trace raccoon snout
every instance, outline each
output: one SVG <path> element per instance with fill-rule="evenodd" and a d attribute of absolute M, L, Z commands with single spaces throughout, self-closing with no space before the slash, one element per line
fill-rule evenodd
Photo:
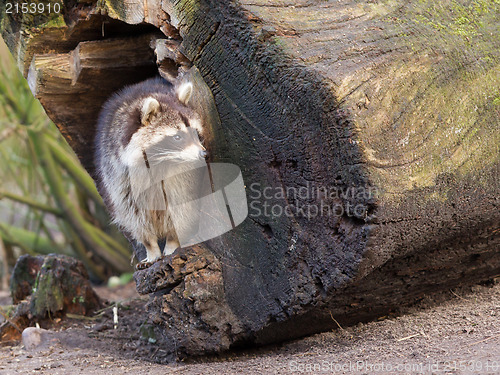
<path fill-rule="evenodd" d="M 206 150 L 200 150 L 199 153 L 200 157 L 203 158 L 207 158 L 208 156 L 208 154 Z"/>

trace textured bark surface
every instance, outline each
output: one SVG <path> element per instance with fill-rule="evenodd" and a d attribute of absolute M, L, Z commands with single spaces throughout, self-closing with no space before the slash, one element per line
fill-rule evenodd
<path fill-rule="evenodd" d="M 139 293 L 152 295 L 147 307 L 155 339 L 160 338 L 161 348 L 166 354 L 162 361 L 166 361 L 189 355 L 201 355 L 212 352 L 218 352 L 230 348 L 236 337 L 246 337 L 245 327 L 242 321 L 234 314 L 225 297 L 222 264 L 213 254 L 204 247 L 194 246 L 188 249 L 182 249 L 170 257 L 160 260 L 144 271 L 137 271 L 134 275 Z"/>
<path fill-rule="evenodd" d="M 68 1 L 59 24 L 42 32 L 31 29 L 37 21 L 2 18 L 3 35 L 25 73 L 39 57 L 51 53 L 71 55 L 80 42 L 117 37 L 130 39 L 131 51 L 138 34 L 164 32 L 168 41 L 152 43 L 165 76 L 195 66 L 212 92 L 217 110 L 209 109 L 210 136 L 207 141 L 213 161 L 231 162 L 241 167 L 248 190 L 249 218 L 235 230 L 207 243 L 158 262 L 150 269 L 136 273 L 139 291 L 152 294 L 148 309 L 161 345 L 166 348 L 165 360 L 172 356 L 217 351 L 246 342 L 267 343 L 376 317 L 437 289 L 485 279 L 500 273 L 499 154 L 499 4 L 492 0 L 435 2 L 413 1 L 398 4 L 387 1 L 359 2 L 292 1 L 170 1 L 148 0 L 144 2 L 89 1 L 77 6 Z M 56 117 L 66 111 L 40 91 L 39 98 L 65 135 L 72 128 L 76 137 L 66 136 L 90 172 L 92 168 L 87 156 L 99 101 L 92 101 L 96 91 L 70 92 L 70 74 L 64 83 L 67 108 L 77 110 L 76 98 L 89 104 L 85 116 L 73 121 Z M 138 67 L 126 77 L 108 69 L 99 81 L 123 85 L 145 70 Z M 102 100 L 114 89 L 106 83 L 98 87 Z M 90 66 L 86 80 L 92 81 L 102 70 Z M 211 101 L 196 102 L 200 108 L 209 108 Z M 275 214 L 292 211 L 294 215 Z"/>

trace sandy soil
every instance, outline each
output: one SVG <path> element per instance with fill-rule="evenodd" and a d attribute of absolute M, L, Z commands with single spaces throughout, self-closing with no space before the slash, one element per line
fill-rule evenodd
<path fill-rule="evenodd" d="M 113 328 L 112 311 L 109 307 L 98 320 L 84 320 L 72 319 L 59 323 L 46 344 L 40 350 L 28 351 L 20 345 L 0 347 L 0 374 L 136 374 L 290 374 L 294 373 L 379 374 L 500 374 L 500 285 L 496 283 L 451 290 L 422 299 L 417 305 L 402 309 L 397 315 L 384 317 L 378 321 L 347 327 L 274 346 L 234 351 L 218 356 L 195 358 L 176 364 L 161 365 L 150 362 L 161 349 L 152 344 L 138 345 L 141 341 L 137 316 L 142 316 L 146 299 L 135 294 L 133 285 L 111 290 L 104 288 L 99 289 L 99 293 L 109 300 L 122 301 L 118 313 L 120 318 L 117 330 Z"/>

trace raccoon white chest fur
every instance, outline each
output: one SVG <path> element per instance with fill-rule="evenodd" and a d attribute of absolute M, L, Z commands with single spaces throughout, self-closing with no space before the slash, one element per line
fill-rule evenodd
<path fill-rule="evenodd" d="M 176 213 L 176 229 L 169 210 L 169 202 L 186 200 L 190 195 L 194 196 L 197 188 L 196 174 L 190 173 L 196 165 L 205 163 L 206 151 L 198 137 L 203 134 L 203 126 L 200 116 L 187 106 L 192 94 L 193 87 L 191 83 L 185 82 L 174 85 L 158 78 L 145 81 L 126 88 L 109 99 L 103 107 L 99 118 L 95 143 L 95 161 L 97 173 L 97 186 L 114 221 L 128 238 L 140 242 L 145 246 L 147 254 L 146 262 L 151 262 L 163 255 L 157 243 L 161 238 L 166 240 L 164 255 L 172 253 L 180 244 L 175 230 L 184 230 L 196 224 L 189 212 Z"/>

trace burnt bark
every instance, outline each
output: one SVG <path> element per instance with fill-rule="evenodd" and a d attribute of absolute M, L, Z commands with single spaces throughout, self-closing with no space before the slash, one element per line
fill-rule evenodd
<path fill-rule="evenodd" d="M 81 4 L 65 1 L 64 23 L 41 33 L 32 30 L 30 39 L 22 33 L 34 26 L 32 21 L 3 17 L 3 34 L 29 81 L 42 82 L 38 97 L 91 173 L 94 167 L 89 156 L 98 108 L 110 93 L 125 84 L 157 73 L 153 57 L 146 70 L 141 59 L 127 71 L 119 70 L 104 48 L 104 62 L 89 56 L 85 79 L 74 84 L 71 59 L 83 43 L 99 46 L 113 45 L 112 38 L 124 38 L 123 51 L 135 52 L 142 37 L 155 40 L 141 45 L 157 52 L 157 64 L 165 77 L 187 72 L 197 79 L 197 87 L 204 92 L 195 102 L 209 120 L 210 135 L 206 141 L 214 162 L 229 162 L 240 166 L 247 187 L 249 218 L 232 232 L 164 259 L 136 275 L 139 291 L 150 294 L 149 312 L 162 348 L 162 358 L 219 351 L 243 343 L 269 343 L 383 315 L 428 293 L 460 284 L 481 281 L 500 273 L 499 234 L 499 127 L 498 66 L 499 62 L 498 3 L 483 0 L 480 7 L 462 0 L 441 6 L 431 2 L 411 1 L 397 7 L 389 1 L 368 2 L 276 1 L 148 1 L 141 3 L 106 1 Z M 61 78 L 51 70 L 47 77 L 29 68 L 37 65 L 43 74 L 46 55 L 65 66 Z M 50 87 L 57 87 L 60 97 L 50 92 Z"/>

